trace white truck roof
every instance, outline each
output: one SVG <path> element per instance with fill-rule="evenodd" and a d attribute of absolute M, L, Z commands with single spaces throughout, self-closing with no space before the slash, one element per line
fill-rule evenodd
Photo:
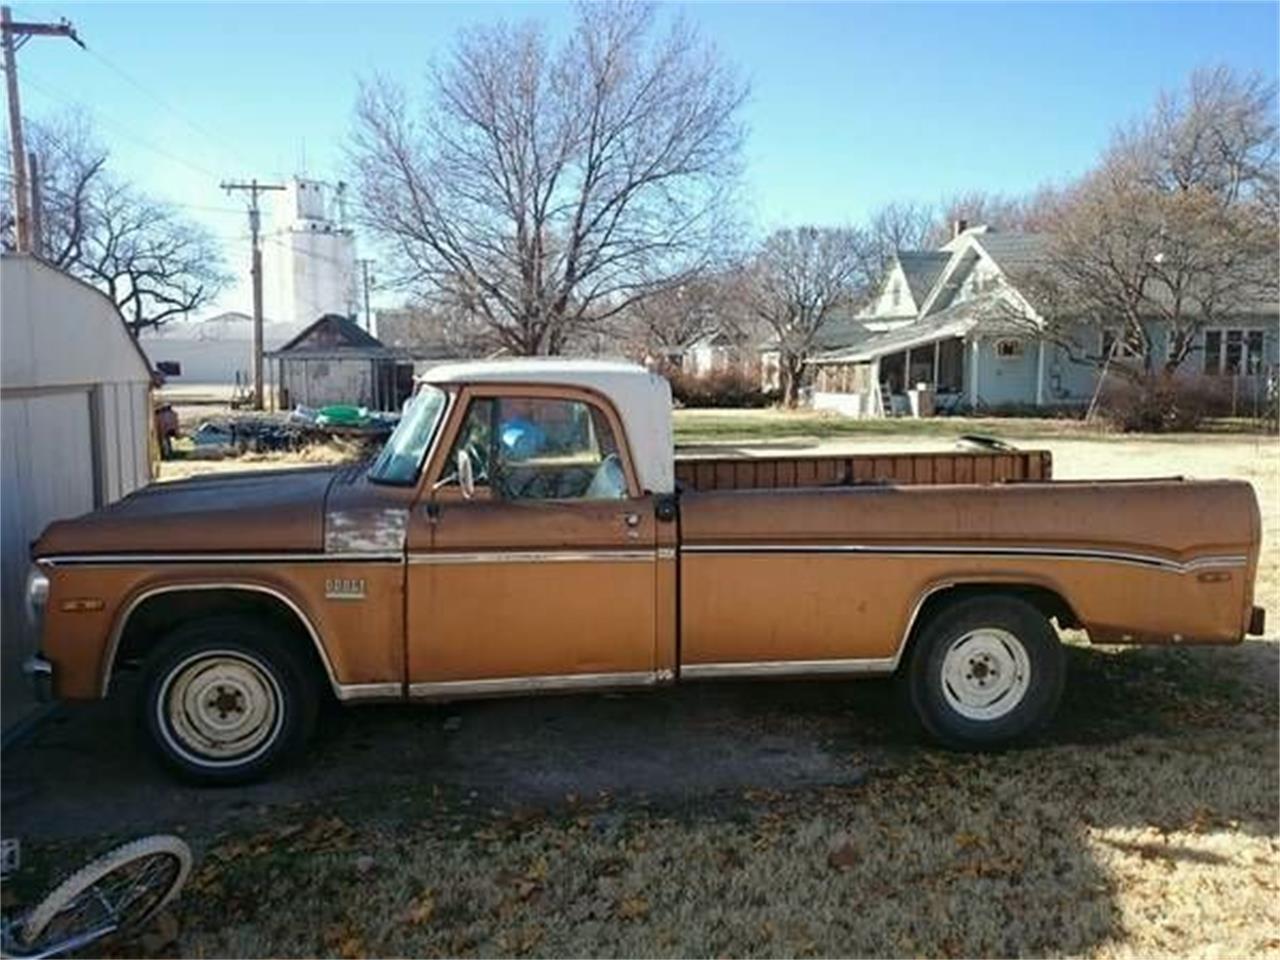
<path fill-rule="evenodd" d="M 441 364 L 431 368 L 419 377 L 420 381 L 435 384 L 497 382 L 565 385 L 595 390 L 609 397 L 622 420 L 642 488 L 654 494 L 672 493 L 674 489 L 674 454 L 670 386 L 664 378 L 631 362 L 553 358 L 526 358 L 522 359 L 475 361 Z"/>

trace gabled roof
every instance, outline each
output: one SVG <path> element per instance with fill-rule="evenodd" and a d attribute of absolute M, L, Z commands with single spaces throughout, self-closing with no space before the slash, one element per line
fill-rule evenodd
<path fill-rule="evenodd" d="M 871 334 L 864 323 L 853 317 L 840 316 L 827 321 L 814 336 L 814 346 L 822 350 L 833 349 L 850 346 L 867 338 Z"/>
<path fill-rule="evenodd" d="M 348 349 L 366 349 L 385 350 L 384 345 L 350 319 L 336 314 L 326 314 L 300 332 L 274 352 L 281 353 L 317 350 L 327 352 Z"/>
<path fill-rule="evenodd" d="M 4 350 L 0 352 L 5 388 L 36 388 L 68 383 L 116 382 L 111 373 L 136 360 L 136 379 L 129 377 L 128 382 L 149 382 L 155 377 L 154 369 L 113 299 L 92 284 L 35 256 L 5 251 L 0 257 L 2 308 Z M 66 350 L 66 337 L 90 338 L 90 349 Z"/>
<path fill-rule="evenodd" d="M 863 320 L 849 315 L 841 314 L 826 321 L 819 329 L 813 339 L 814 349 L 821 350 L 844 349 L 873 335 Z M 779 338 L 774 331 L 759 344 L 758 350 L 765 352 L 778 349 Z"/>
<path fill-rule="evenodd" d="M 979 256 L 971 247 L 966 246 L 958 249 L 949 256 L 948 263 L 931 292 L 920 305 L 920 309 L 923 314 L 930 315 L 948 308 L 959 291 L 965 277 L 969 272 Z"/>
<path fill-rule="evenodd" d="M 922 305 L 948 263 L 952 254 L 942 251 L 898 251 L 897 258 L 903 271 L 912 300 L 917 309 Z"/>
<path fill-rule="evenodd" d="M 1043 234 L 1021 233 L 1000 233 L 992 232 L 975 237 L 973 242 L 984 251 L 1000 268 L 1012 277 L 1020 271 L 1044 265 L 1047 261 L 1049 249 L 1049 237 Z"/>
<path fill-rule="evenodd" d="M 836 362 L 866 362 L 885 355 L 947 339 L 966 336 L 981 324 L 983 333 L 1025 333 L 1027 328 L 1005 317 L 999 293 L 984 295 L 949 307 L 910 325 L 872 336 L 850 348 L 832 351 L 813 358 L 810 362 L 817 364 Z"/>

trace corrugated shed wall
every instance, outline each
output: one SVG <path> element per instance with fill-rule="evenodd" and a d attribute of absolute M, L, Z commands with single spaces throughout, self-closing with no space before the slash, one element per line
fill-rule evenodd
<path fill-rule="evenodd" d="M 4 728 L 8 729 L 34 706 L 20 664 L 36 645 L 24 612 L 29 545 L 52 520 L 79 515 L 125 495 L 150 481 L 150 371 L 112 303 L 90 287 L 30 258 L 5 256 L 0 261 L 0 354 L 4 358 L 0 386 L 0 675 Z"/>

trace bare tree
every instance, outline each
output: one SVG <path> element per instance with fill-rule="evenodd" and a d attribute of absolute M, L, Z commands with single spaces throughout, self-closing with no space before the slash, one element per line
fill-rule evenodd
<path fill-rule="evenodd" d="M 572 330 L 608 318 L 662 287 L 685 280 L 708 263 L 728 227 L 743 131 L 736 119 L 746 88 L 689 27 L 678 21 L 660 37 L 651 6 L 613 3 L 581 5 L 571 37 L 553 50 L 540 26 L 490 26 L 463 34 L 450 60 L 432 74 L 426 108 L 414 111 L 402 89 L 384 79 L 362 86 L 351 152 L 364 224 L 390 247 L 408 277 L 434 295 L 444 294 L 481 317 L 505 346 L 516 354 L 557 353 Z"/>
<path fill-rule="evenodd" d="M 613 326 L 627 354 L 643 359 L 655 359 L 662 363 L 669 357 L 678 354 L 706 335 L 721 332 L 736 340 L 748 338 L 750 324 L 743 315 L 742 299 L 736 286 L 740 276 L 736 271 L 726 270 L 669 286 L 639 301 L 618 315 Z"/>
<path fill-rule="evenodd" d="M 71 113 L 46 122 L 27 121 L 31 149 L 38 161 L 44 225 L 41 258 L 100 288 L 116 303 L 135 335 L 144 328 L 158 326 L 177 315 L 197 309 L 212 301 L 231 280 L 222 268 L 221 251 L 210 233 L 163 202 L 152 198 L 109 174 L 107 151 L 98 143 L 84 114 Z M 3 219 L 5 246 L 12 248 L 12 219 L 6 207 Z"/>
<path fill-rule="evenodd" d="M 808 226 L 777 231 L 767 238 L 749 269 L 743 288 L 749 311 L 773 331 L 779 356 L 779 369 L 784 405 L 795 407 L 803 378 L 805 361 L 814 353 L 817 337 L 832 318 L 854 308 L 866 287 L 866 266 L 868 262 L 865 237 L 852 228 L 823 228 Z"/>
<path fill-rule="evenodd" d="M 866 267 L 875 282 L 883 278 L 890 268 L 898 251 L 923 249 L 931 243 L 936 217 L 935 211 L 927 205 L 911 202 L 892 202 L 878 209 L 869 219 L 866 232 L 866 252 L 870 260 Z"/>
<path fill-rule="evenodd" d="M 42 241 L 40 255 L 55 266 L 65 267 L 76 262 L 82 251 L 90 219 L 89 210 L 94 190 L 105 175 L 107 153 L 95 139 L 86 115 L 77 110 L 43 121 L 27 121 L 27 148 L 37 159 L 42 213 Z M 11 195 L 6 189 L 3 227 L 6 248 L 13 246 L 13 221 L 10 209 Z"/>
<path fill-rule="evenodd" d="M 426 351 L 428 356 L 455 357 L 485 356 L 494 351 L 495 347 L 489 330 L 472 315 L 447 302 L 410 301 L 398 308 L 378 313 L 378 336 L 387 346 Z"/>
<path fill-rule="evenodd" d="M 1280 229 L 1276 217 L 1277 150 L 1274 85 L 1219 69 L 1194 73 L 1184 94 L 1162 96 L 1148 116 L 1117 134 L 1097 169 L 1057 199 L 1048 216 L 1050 240 L 1045 262 L 1019 279 L 1037 313 L 1048 322 L 1047 335 L 1076 348 L 1076 357 L 1109 367 L 1137 381 L 1154 373 L 1172 374 L 1186 361 L 1202 328 L 1274 301 L 1280 289 Z M 1120 344 L 1116 350 L 1101 350 L 1103 340 Z M 1090 332 L 1081 345 L 1074 331 Z"/>
<path fill-rule="evenodd" d="M 962 222 L 971 227 L 983 225 L 1005 232 L 1040 232 L 1046 227 L 1050 213 L 1056 203 L 1059 191 L 1057 187 L 1046 184 L 1025 195 L 1011 195 L 979 190 L 964 191 L 945 197 L 933 208 L 934 216 L 927 234 L 927 246 L 938 247 L 952 239 L 956 225 Z"/>
<path fill-rule="evenodd" d="M 71 272 L 99 286 L 118 306 L 135 336 L 147 327 L 157 327 L 176 316 L 190 312 L 211 301 L 230 280 L 221 268 L 219 249 L 211 235 L 192 222 L 176 214 L 167 204 L 151 199 L 130 186 L 107 180 L 100 184 L 89 210 L 89 225 L 78 257 L 68 265 Z"/>

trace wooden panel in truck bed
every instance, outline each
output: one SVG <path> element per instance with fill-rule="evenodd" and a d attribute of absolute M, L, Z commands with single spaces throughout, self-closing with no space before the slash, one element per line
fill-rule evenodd
<path fill-rule="evenodd" d="M 853 454 L 803 457 L 676 458 L 675 477 L 682 489 L 699 491 L 764 489 L 853 485 L 863 483 L 887 483 L 910 485 L 961 484 L 1051 480 L 1052 453 L 1042 450 Z"/>

